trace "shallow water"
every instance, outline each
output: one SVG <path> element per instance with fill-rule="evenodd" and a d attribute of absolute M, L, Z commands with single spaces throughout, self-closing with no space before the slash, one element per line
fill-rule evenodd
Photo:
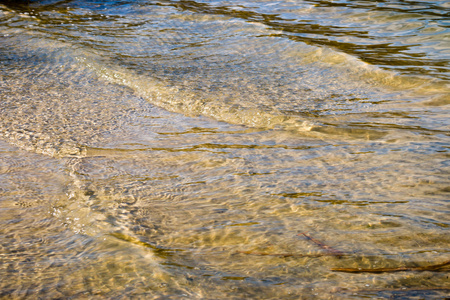
<path fill-rule="evenodd" d="M 347 273 L 331 270 L 338 267 L 370 269 L 429 266 L 449 261 L 449 110 L 450 6 L 444 1 L 46 1 L 0 4 L 0 277 L 1 298 L 178 299 L 256 299 L 443 298 L 449 293 L 448 269 L 421 272 Z"/>

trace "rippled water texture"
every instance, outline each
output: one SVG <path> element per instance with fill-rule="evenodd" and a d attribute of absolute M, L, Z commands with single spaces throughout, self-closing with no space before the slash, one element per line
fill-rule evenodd
<path fill-rule="evenodd" d="M 449 202 L 450 6 L 447 1 L 274 1 L 270 0 L 222 1 L 42 1 L 0 1 L 0 18 L 0 299 L 129 299 L 358 299 L 363 298 L 442 299 L 449 294 Z M 349 273 L 341 269 L 355 269 L 361 272 Z"/>

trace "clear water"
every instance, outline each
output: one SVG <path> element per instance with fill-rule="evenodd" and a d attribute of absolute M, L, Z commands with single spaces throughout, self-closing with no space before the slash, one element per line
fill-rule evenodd
<path fill-rule="evenodd" d="M 255 299 L 444 298 L 449 292 L 448 269 L 434 272 L 343 273 L 332 268 L 391 268 L 428 266 L 449 261 L 450 140 L 449 135 L 450 6 L 447 1 L 264 1 L 147 1 L 44 1 L 0 3 L 0 297 L 7 299 L 35 298 L 144 299 Z"/>

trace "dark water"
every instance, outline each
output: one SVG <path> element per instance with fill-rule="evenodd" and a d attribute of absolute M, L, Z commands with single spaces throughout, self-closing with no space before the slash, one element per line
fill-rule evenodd
<path fill-rule="evenodd" d="M 426 267 L 449 261 L 449 203 L 450 5 L 443 1 L 48 1 L 2 1 L 0 14 L 0 298 L 85 299 L 340 299 L 359 298 L 442 299 L 449 294 L 448 266 L 428 271 Z M 406 268 L 402 272 L 346 273 L 335 268 L 387 269 Z"/>

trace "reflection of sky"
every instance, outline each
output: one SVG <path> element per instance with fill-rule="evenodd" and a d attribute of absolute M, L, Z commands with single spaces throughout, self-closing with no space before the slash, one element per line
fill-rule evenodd
<path fill-rule="evenodd" d="M 149 54 L 154 46 L 158 52 L 164 49 L 161 44 L 166 45 L 168 51 L 183 47 L 182 39 L 187 47 L 200 46 L 214 41 L 213 31 L 224 34 L 221 22 L 231 22 L 230 18 L 265 25 L 260 35 L 273 35 L 313 45 L 323 46 L 347 53 L 375 65 L 414 75 L 427 75 L 443 78 L 448 78 L 449 41 L 448 17 L 450 10 L 445 1 L 424 2 L 382 1 L 309 1 L 163 1 L 159 2 L 135 1 L 131 4 L 121 1 L 110 1 L 101 3 L 80 1 L 42 1 L 42 5 L 32 4 L 30 14 L 39 17 L 42 30 L 66 29 L 75 39 L 96 39 L 106 47 L 118 47 L 107 37 L 114 38 L 121 37 L 124 42 L 138 40 L 145 43 L 143 51 Z M 201 19 L 216 19 L 218 22 L 197 22 Z M 139 48 L 135 45 L 132 51 L 136 52 Z M 154 44 L 155 38 L 159 39 L 159 44 Z"/>
<path fill-rule="evenodd" d="M 187 3 L 180 1 L 171 4 L 186 10 L 234 17 L 253 22 L 259 22 L 274 30 L 279 30 L 279 34 L 296 40 L 318 45 L 323 45 L 340 50 L 353 55 L 373 64 L 393 67 L 396 66 L 404 72 L 417 73 L 416 65 L 427 66 L 423 72 L 445 77 L 440 68 L 445 67 L 447 63 L 449 45 L 445 41 L 445 35 L 449 33 L 445 25 L 450 10 L 444 7 L 445 2 L 438 1 L 433 4 L 416 2 L 401 2 L 345 1 L 340 2 L 314 1 L 295 2 L 289 1 L 268 1 L 245 2 L 239 1 L 239 5 L 229 1 L 218 1 L 199 4 Z"/>

